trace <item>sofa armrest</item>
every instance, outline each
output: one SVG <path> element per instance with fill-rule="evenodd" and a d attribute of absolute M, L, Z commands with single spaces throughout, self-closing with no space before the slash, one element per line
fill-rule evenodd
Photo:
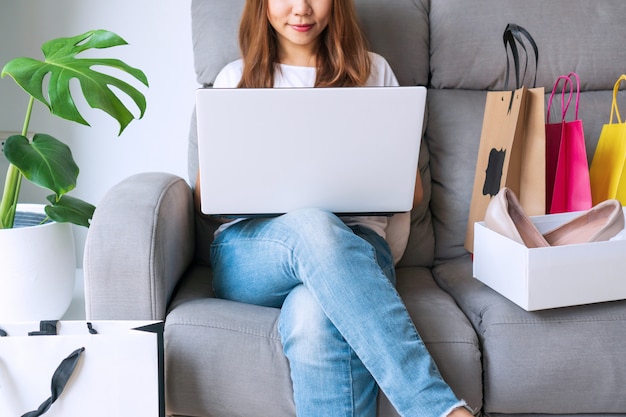
<path fill-rule="evenodd" d="M 94 214 L 85 244 L 84 263 L 86 314 L 88 319 L 113 320 L 164 320 L 167 305 L 178 281 L 194 257 L 194 213 L 191 189 L 184 179 L 171 174 L 161 173 L 143 173 L 127 178 L 110 189 L 99 204 Z"/>

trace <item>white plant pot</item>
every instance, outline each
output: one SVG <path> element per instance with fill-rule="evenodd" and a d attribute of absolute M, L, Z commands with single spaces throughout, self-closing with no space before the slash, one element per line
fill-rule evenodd
<path fill-rule="evenodd" d="M 60 319 L 69 307 L 74 292 L 76 256 L 71 224 L 53 222 L 41 225 L 0 230 L 0 321 L 35 321 Z M 44 213 L 44 205 L 18 204 L 18 212 Z"/>

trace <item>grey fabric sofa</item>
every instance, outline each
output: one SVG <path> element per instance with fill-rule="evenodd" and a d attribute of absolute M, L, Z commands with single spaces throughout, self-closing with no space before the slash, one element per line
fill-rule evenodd
<path fill-rule="evenodd" d="M 412 212 L 412 231 L 406 253 L 397 268 L 398 288 L 421 335 L 449 384 L 480 416 L 626 415 L 626 302 L 620 301 L 528 313 L 472 277 L 472 259 L 463 247 L 486 91 L 503 88 L 506 63 L 501 35 L 507 23 L 517 23 L 531 31 L 541 49 L 537 84 L 549 92 L 557 76 L 575 70 L 583 80 L 580 114 L 584 124 L 590 161 L 603 123 L 608 123 L 612 87 L 618 76 L 626 70 L 626 3 L 622 0 L 356 0 L 372 49 L 387 58 L 402 84 L 429 86 L 427 122 L 420 160 L 425 196 L 423 203 Z M 167 412 L 174 416 L 220 417 L 235 416 L 295 416 L 290 380 L 276 328 L 278 310 L 222 300 L 213 297 L 207 251 L 215 224 L 194 217 L 191 188 L 197 170 L 193 121 L 189 146 L 189 181 L 164 173 L 147 173 L 134 176 L 113 187 L 98 206 L 87 239 L 84 265 L 88 319 L 165 319 Z M 192 8 L 195 63 L 199 83 L 208 87 L 222 66 L 238 56 L 236 33 L 243 0 L 193 0 Z M 382 393 L 379 402 L 379 416 L 397 415 Z M 620 101 L 626 103 L 626 96 L 620 91 Z"/>

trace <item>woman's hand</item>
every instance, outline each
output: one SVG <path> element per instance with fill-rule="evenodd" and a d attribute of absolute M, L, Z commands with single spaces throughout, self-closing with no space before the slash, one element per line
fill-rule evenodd
<path fill-rule="evenodd" d="M 419 168 L 419 166 L 416 174 L 416 178 L 413 203 L 413 208 L 417 207 L 419 205 L 423 198 L 423 189 Z"/>

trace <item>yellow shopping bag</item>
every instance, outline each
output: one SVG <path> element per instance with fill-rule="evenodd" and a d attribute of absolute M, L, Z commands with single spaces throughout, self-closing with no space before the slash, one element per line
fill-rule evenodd
<path fill-rule="evenodd" d="M 626 80 L 626 74 L 622 74 L 615 84 L 613 91 L 613 97 L 609 124 L 603 126 L 590 168 L 590 179 L 593 204 L 597 204 L 608 199 L 617 199 L 621 201 L 622 205 L 626 205 L 626 120 L 623 124 L 619 113 L 617 101 L 617 93 L 621 82 Z M 615 115 L 618 123 L 612 123 Z"/>

